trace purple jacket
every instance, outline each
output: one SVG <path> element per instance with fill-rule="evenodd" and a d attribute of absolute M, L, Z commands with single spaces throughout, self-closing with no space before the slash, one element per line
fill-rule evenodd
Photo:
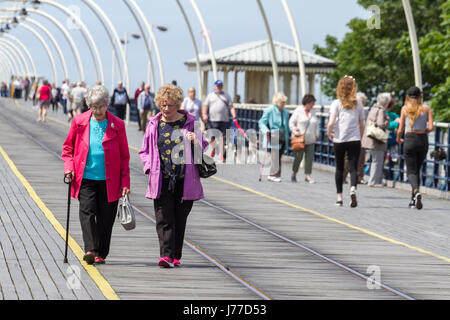
<path fill-rule="evenodd" d="M 162 175 L 159 150 L 157 145 L 158 135 L 158 124 L 162 114 L 160 113 L 150 119 L 143 139 L 142 148 L 139 154 L 144 166 L 144 173 L 149 175 L 149 182 L 146 197 L 150 199 L 158 199 L 161 195 Z M 197 168 L 193 161 L 193 155 L 191 151 L 191 143 L 186 139 L 184 139 L 186 160 L 183 196 L 183 200 L 198 200 L 204 198 L 203 190 Z M 195 117 L 182 109 L 177 112 L 187 115 L 187 119 L 183 128 L 184 138 L 188 132 L 194 132 L 194 127 Z M 196 129 L 195 133 L 197 141 L 202 141 L 202 152 L 206 149 L 209 143 L 205 139 L 200 129 Z"/>

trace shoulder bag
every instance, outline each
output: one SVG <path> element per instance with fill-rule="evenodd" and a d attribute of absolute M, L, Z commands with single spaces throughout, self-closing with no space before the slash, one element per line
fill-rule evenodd
<path fill-rule="evenodd" d="M 384 130 L 379 127 L 376 123 L 376 121 L 368 120 L 366 134 L 366 136 L 375 140 L 378 142 L 386 144 L 389 136 L 389 134 L 388 130 Z M 377 119 L 380 108 L 379 107 L 377 111 L 376 118 L 374 119 Z"/>
<path fill-rule="evenodd" d="M 305 150 L 305 136 L 310 124 L 310 120 L 308 117 L 308 123 L 305 130 L 304 134 L 297 136 L 294 134 L 292 135 L 291 140 L 291 146 L 293 151 Z"/>
<path fill-rule="evenodd" d="M 191 149 L 194 154 L 194 163 L 195 163 L 199 173 L 200 178 L 208 178 L 213 175 L 217 173 L 217 168 L 213 158 L 205 154 L 201 153 L 196 157 L 194 148 L 194 144 L 192 141 L 191 145 Z"/>

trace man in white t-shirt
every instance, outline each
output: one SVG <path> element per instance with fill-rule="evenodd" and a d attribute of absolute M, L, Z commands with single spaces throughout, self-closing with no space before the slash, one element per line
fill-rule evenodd
<path fill-rule="evenodd" d="M 204 122 L 208 124 L 208 129 L 215 129 L 220 131 L 221 133 L 219 140 L 219 160 L 224 161 L 224 140 L 226 137 L 226 130 L 230 128 L 230 112 L 234 120 L 237 120 L 236 111 L 233 105 L 233 102 L 231 98 L 227 93 L 223 91 L 223 83 L 221 80 L 217 80 L 214 84 L 214 91 L 208 95 L 203 105 L 202 112 L 202 118 Z M 214 136 L 210 138 L 213 149 L 211 156 L 214 156 L 215 152 L 215 138 Z"/>
<path fill-rule="evenodd" d="M 69 80 L 65 80 L 62 85 L 61 88 L 61 100 L 64 114 L 67 114 L 67 103 L 69 94 L 69 90 L 70 88 L 68 82 L 69 84 Z"/>

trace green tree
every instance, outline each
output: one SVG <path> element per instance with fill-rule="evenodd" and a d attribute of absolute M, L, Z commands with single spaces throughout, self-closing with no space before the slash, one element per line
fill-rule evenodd
<path fill-rule="evenodd" d="M 356 78 L 359 90 L 365 93 L 372 103 L 379 92 L 394 92 L 398 99 L 398 107 L 403 103 L 406 90 L 414 84 L 414 72 L 407 24 L 403 7 L 402 1 L 382 0 L 358 0 L 358 3 L 366 9 L 375 4 L 380 8 L 381 22 L 379 29 L 369 29 L 366 20 L 356 18 L 347 23 L 350 30 L 340 42 L 333 36 L 327 35 L 325 47 L 314 46 L 314 52 L 334 60 L 339 65 L 332 74 L 323 77 L 323 92 L 330 97 L 335 97 L 335 90 L 339 79 L 345 75 L 351 75 Z M 431 32 L 437 32 L 442 28 L 440 18 L 442 10 L 442 5 L 450 0 L 411 0 L 415 22 L 419 40 Z M 422 68 L 425 100 L 431 99 L 431 90 L 436 84 L 444 82 L 446 77 L 442 73 L 436 73 L 428 64 L 423 63 Z"/>
<path fill-rule="evenodd" d="M 443 78 L 441 82 L 435 84 L 431 89 L 432 94 L 431 105 L 434 112 L 434 116 L 436 121 L 450 122 L 450 1 L 447 1 L 440 6 L 442 11 L 441 18 L 440 30 L 433 30 L 420 40 L 421 55 L 423 63 L 427 65 L 434 74 L 443 76 Z"/>

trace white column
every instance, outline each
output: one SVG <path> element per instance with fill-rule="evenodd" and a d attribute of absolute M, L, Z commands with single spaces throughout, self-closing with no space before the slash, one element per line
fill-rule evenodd
<path fill-rule="evenodd" d="M 224 75 L 224 81 L 223 79 L 224 85 L 224 91 L 228 93 L 229 86 L 228 83 L 228 75 L 229 71 L 226 67 L 223 72 L 224 73 L 223 77 Z"/>

